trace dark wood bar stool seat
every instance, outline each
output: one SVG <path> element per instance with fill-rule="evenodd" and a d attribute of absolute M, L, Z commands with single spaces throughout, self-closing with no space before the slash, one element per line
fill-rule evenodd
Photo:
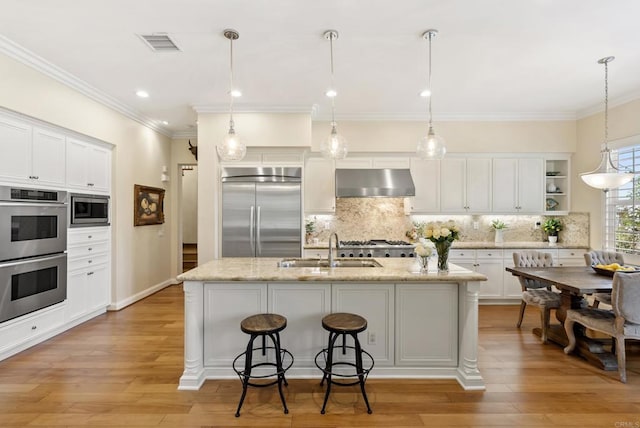
<path fill-rule="evenodd" d="M 321 385 L 327 380 L 327 387 L 321 413 L 324 414 L 332 385 L 345 386 L 359 385 L 369 414 L 372 412 L 365 389 L 365 384 L 367 377 L 374 365 L 373 356 L 362 349 L 358 337 L 358 333 L 365 331 L 367 327 L 366 319 L 356 314 L 346 313 L 334 313 L 326 316 L 322 319 L 322 327 L 329 332 L 328 346 L 317 354 L 315 358 L 315 364 L 323 373 Z M 347 349 L 353 349 L 355 362 L 334 359 L 334 350 L 341 350 L 344 356 Z M 354 346 L 346 346 L 346 335 L 353 337 Z M 342 345 L 334 346 L 339 336 L 343 338 Z M 366 368 L 363 363 L 363 355 L 368 359 Z M 338 370 L 345 366 L 353 368 L 353 370 Z M 357 378 L 357 380 L 345 380 L 349 378 Z M 319 361 L 324 356 L 324 363 Z"/>
<path fill-rule="evenodd" d="M 285 329 L 287 324 L 286 318 L 277 314 L 258 314 L 243 319 L 241 323 L 241 329 L 244 333 L 249 334 L 250 338 L 245 351 L 236 357 L 233 362 L 233 368 L 240 378 L 243 388 L 241 398 L 235 416 L 238 417 L 249 386 L 258 387 L 265 387 L 277 384 L 285 415 L 288 411 L 282 388 L 282 384 L 288 385 L 284 373 L 293 365 L 293 356 L 289 351 L 281 348 L 279 332 Z M 275 361 L 266 361 L 253 364 L 253 352 L 260 349 L 265 357 L 267 349 L 273 350 Z M 274 371 L 264 374 L 258 374 L 252 373 L 254 368 L 265 367 L 273 367 Z M 276 379 L 266 383 L 253 383 L 251 379 L 264 379 L 276 376 Z M 263 338 L 261 347 L 254 348 L 254 341 L 259 337 Z M 238 361 L 243 355 L 245 359 L 243 367 L 239 367 Z M 271 338 L 272 346 L 266 346 L 266 337 Z"/>

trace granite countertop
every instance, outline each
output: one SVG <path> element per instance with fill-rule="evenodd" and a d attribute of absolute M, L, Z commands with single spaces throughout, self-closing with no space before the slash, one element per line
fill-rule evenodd
<path fill-rule="evenodd" d="M 425 273 L 420 273 L 420 268 L 416 259 L 396 258 L 376 259 L 383 267 L 377 267 L 307 268 L 281 268 L 276 265 L 280 258 L 225 258 L 213 260 L 184 273 L 176 277 L 180 281 L 321 281 L 326 282 L 347 281 L 400 282 L 450 282 L 487 281 L 487 276 L 463 268 L 451 263 L 449 272 L 445 274 L 438 274 L 435 257 L 430 260 L 429 271 Z"/>
<path fill-rule="evenodd" d="M 505 242 L 501 244 L 489 241 L 454 241 L 452 248 L 467 249 L 554 249 L 588 249 L 588 246 L 574 245 L 568 245 L 561 243 L 554 244 L 552 245 L 547 242 L 537 241 L 521 241 Z M 304 249 L 321 249 L 327 251 L 328 249 L 328 242 L 320 242 L 316 244 L 308 244 L 304 245 Z"/>

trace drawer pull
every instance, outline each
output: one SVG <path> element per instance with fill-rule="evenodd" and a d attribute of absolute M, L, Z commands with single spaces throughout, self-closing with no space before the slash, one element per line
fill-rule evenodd
<path fill-rule="evenodd" d="M 95 273 L 93 272 L 89 272 L 87 273 L 88 277 L 89 275 L 93 275 Z"/>
<path fill-rule="evenodd" d="M 89 246 L 88 251 L 92 251 L 92 248 L 90 247 Z"/>
<path fill-rule="evenodd" d="M 31 328 L 32 330 L 36 330 L 37 328 L 36 324 L 35 326 L 34 324 Z"/>

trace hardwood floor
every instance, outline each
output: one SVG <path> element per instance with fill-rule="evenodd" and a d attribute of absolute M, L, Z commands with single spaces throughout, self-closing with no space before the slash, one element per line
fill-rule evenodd
<path fill-rule="evenodd" d="M 0 363 L 0 427 L 36 426 L 185 427 L 241 426 L 250 427 L 417 427 L 474 427 L 489 426 L 518 427 L 597 427 L 640 428 L 640 349 L 636 347 L 628 352 L 628 384 L 619 383 L 616 372 L 602 372 L 571 356 L 565 356 L 558 346 L 541 344 L 530 330 L 540 322 L 536 308 L 528 308 L 522 330 L 515 329 L 518 306 L 480 306 L 479 363 L 487 385 L 485 392 L 464 392 L 454 380 L 368 380 L 367 389 L 374 414 L 367 414 L 359 391 L 354 388 L 334 388 L 325 415 L 319 414 L 324 392 L 316 380 L 291 380 L 285 392 L 290 411 L 289 415 L 283 415 L 277 388 L 249 389 L 240 419 L 234 416 L 241 389 L 239 380 L 209 381 L 198 391 L 176 391 L 183 364 L 183 303 L 181 286 L 171 286 L 119 312 L 107 313 Z"/>

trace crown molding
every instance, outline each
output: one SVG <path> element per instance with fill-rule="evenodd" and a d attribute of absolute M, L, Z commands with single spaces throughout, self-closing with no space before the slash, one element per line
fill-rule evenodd
<path fill-rule="evenodd" d="M 172 139 L 196 138 L 197 138 L 197 130 L 188 130 L 186 131 L 178 131 L 174 132 L 171 136 Z"/>
<path fill-rule="evenodd" d="M 17 61 L 63 84 L 97 102 L 120 113 L 129 118 L 155 131 L 168 137 L 171 137 L 171 133 L 164 128 L 158 125 L 155 120 L 150 119 L 134 109 L 97 89 L 66 71 L 0 34 L 0 52 Z"/>
<path fill-rule="evenodd" d="M 640 100 L 640 89 L 639 91 L 631 92 L 620 97 L 609 100 L 609 109 L 614 108 L 619 106 L 633 101 Z M 604 103 L 600 103 L 584 109 L 576 111 L 576 119 L 582 119 L 591 116 L 600 112 L 604 111 Z"/>

